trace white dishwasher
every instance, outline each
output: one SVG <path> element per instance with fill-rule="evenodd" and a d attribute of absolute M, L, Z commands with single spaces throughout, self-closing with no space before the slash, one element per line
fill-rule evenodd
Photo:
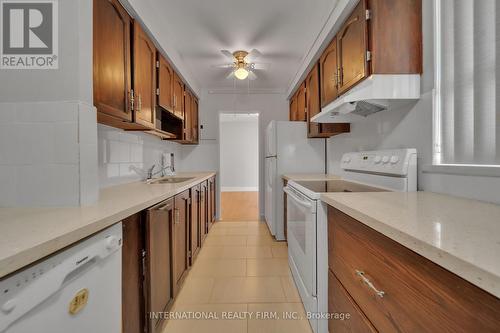
<path fill-rule="evenodd" d="M 122 224 L 118 223 L 101 232 L 4 279 L 0 283 L 0 333 L 28 333 L 32 332 L 51 333 L 119 333 L 121 329 L 121 270 Z"/>

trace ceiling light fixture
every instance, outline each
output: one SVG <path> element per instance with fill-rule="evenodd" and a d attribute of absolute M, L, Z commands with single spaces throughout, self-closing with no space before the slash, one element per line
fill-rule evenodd
<path fill-rule="evenodd" d="M 240 80 L 244 80 L 248 77 L 249 73 L 245 68 L 241 67 L 237 69 L 234 72 L 235 77 Z"/>

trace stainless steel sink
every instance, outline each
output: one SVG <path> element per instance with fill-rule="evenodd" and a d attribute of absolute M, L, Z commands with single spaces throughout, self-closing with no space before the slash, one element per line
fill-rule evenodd
<path fill-rule="evenodd" d="M 196 177 L 163 177 L 165 178 L 161 178 L 153 180 L 150 180 L 146 183 L 151 184 L 173 184 L 185 182 L 191 180 L 195 178 Z"/>

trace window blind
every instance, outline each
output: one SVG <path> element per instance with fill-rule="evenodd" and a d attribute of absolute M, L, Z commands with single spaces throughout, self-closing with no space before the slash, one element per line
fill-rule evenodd
<path fill-rule="evenodd" d="M 440 105 L 439 109 L 439 139 L 436 145 L 438 156 L 438 163 L 447 164 L 500 165 L 500 15 L 500 0 L 438 0 L 439 4 L 436 18 L 440 21 L 437 25 L 439 37 L 438 68 L 440 79 L 438 80 Z"/>

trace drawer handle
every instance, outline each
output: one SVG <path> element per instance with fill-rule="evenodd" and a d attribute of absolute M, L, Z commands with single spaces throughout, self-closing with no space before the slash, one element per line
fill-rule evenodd
<path fill-rule="evenodd" d="M 368 278 L 366 277 L 364 272 L 359 270 L 356 270 L 356 275 L 360 277 L 365 284 L 371 289 L 381 298 L 383 298 L 385 294 L 385 292 L 381 290 L 378 290 Z"/>

